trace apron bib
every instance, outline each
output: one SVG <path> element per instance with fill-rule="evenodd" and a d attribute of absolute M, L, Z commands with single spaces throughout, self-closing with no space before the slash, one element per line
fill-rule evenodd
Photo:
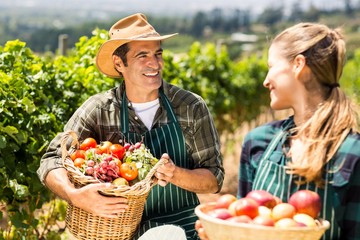
<path fill-rule="evenodd" d="M 148 196 L 139 230 L 133 239 L 139 238 L 147 229 L 166 224 L 172 224 L 180 226 L 186 231 L 187 239 L 198 239 L 194 227 L 197 217 L 194 213 L 194 209 L 199 203 L 198 197 L 195 193 L 187 191 L 170 183 L 163 187 L 156 185 L 153 187 Z M 175 165 L 184 168 L 189 168 L 189 163 L 187 156 L 185 141 L 182 131 L 178 123 L 169 101 L 161 89 L 159 89 L 160 99 L 167 113 L 168 120 L 167 124 L 158 128 L 152 129 L 141 134 L 129 131 L 128 112 L 128 103 L 125 91 L 123 96 L 120 117 L 122 129 L 121 130 L 125 137 L 127 142 L 135 143 L 142 140 L 145 145 L 158 160 L 163 153 L 168 153 Z"/>
<path fill-rule="evenodd" d="M 301 189 L 308 189 L 317 192 L 321 197 L 323 206 L 336 206 L 336 198 L 333 197 L 335 193 L 331 184 L 326 184 L 324 188 L 319 188 L 313 183 L 308 183 L 300 185 L 297 184 L 293 181 L 298 177 L 291 174 L 287 174 L 285 169 L 287 158 L 283 152 L 282 147 L 288 136 L 288 131 L 285 129 L 278 134 L 272 140 L 265 151 L 261 159 L 257 168 L 253 183 L 253 190 L 265 190 L 280 198 L 283 202 L 287 202 L 291 195 L 295 192 Z M 333 208 L 326 207 L 327 210 L 323 207 L 320 213 L 320 217 L 329 221 L 331 226 L 326 232 L 322 238 L 322 240 L 328 239 L 330 240 L 335 239 L 339 239 L 340 233 L 340 229 L 334 217 L 335 211 Z M 326 179 L 332 179 L 332 172 L 329 168 L 329 164 L 327 164 L 327 168 Z M 280 148 L 278 147 L 280 143 Z"/>

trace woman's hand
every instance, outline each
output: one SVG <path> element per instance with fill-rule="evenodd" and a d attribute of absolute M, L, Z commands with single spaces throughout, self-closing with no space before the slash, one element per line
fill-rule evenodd
<path fill-rule="evenodd" d="M 203 240 L 208 240 L 207 236 L 200 220 L 197 220 L 195 223 L 195 228 L 197 232 L 200 239 Z"/>

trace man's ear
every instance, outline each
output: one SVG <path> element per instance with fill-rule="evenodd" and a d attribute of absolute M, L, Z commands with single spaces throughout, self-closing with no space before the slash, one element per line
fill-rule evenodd
<path fill-rule="evenodd" d="M 124 66 L 122 61 L 120 57 L 116 55 L 113 55 L 112 58 L 114 66 L 114 67 L 118 72 L 122 72 L 122 70 L 123 66 Z"/>

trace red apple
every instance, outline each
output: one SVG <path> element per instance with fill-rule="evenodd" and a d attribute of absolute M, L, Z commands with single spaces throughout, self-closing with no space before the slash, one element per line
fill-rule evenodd
<path fill-rule="evenodd" d="M 275 222 L 270 216 L 258 216 L 254 218 L 252 222 L 255 224 L 259 225 L 268 226 L 274 226 Z"/>
<path fill-rule="evenodd" d="M 252 220 L 249 216 L 245 215 L 241 215 L 239 216 L 234 216 L 227 219 L 225 220 L 227 221 L 241 223 L 251 223 L 252 221 Z"/>
<path fill-rule="evenodd" d="M 278 221 L 274 223 L 276 224 L 274 226 L 277 228 L 285 228 L 298 227 L 298 225 L 296 221 L 291 218 L 284 218 L 279 220 Z"/>
<path fill-rule="evenodd" d="M 245 198 L 247 197 L 236 200 L 235 202 L 231 203 L 228 209 L 233 216 L 247 215 L 248 216 L 252 219 L 258 216 L 258 207 L 259 207 L 258 203 L 254 200 L 250 198 Z"/>
<path fill-rule="evenodd" d="M 296 222 L 301 223 L 308 227 L 313 227 L 317 226 L 315 219 L 308 215 L 303 213 L 298 213 L 294 215 L 293 218 Z"/>
<path fill-rule="evenodd" d="M 216 203 L 215 208 L 228 208 L 232 202 L 236 201 L 237 199 L 234 195 L 230 194 L 223 194 L 225 195 L 221 195 L 217 200 Z"/>
<path fill-rule="evenodd" d="M 271 215 L 274 220 L 277 221 L 284 218 L 291 218 L 296 214 L 296 210 L 294 206 L 288 203 L 279 203 L 281 204 L 277 204 L 272 210 L 272 211 Z"/>
<path fill-rule="evenodd" d="M 276 201 L 276 205 L 283 202 L 279 197 L 275 196 L 274 197 Z"/>
<path fill-rule="evenodd" d="M 320 212 L 322 205 L 321 199 L 319 195 L 316 192 L 308 190 L 299 190 L 290 196 L 288 202 L 296 208 L 297 213 L 304 213 L 312 217 L 313 218 L 317 218 Z"/>
<path fill-rule="evenodd" d="M 259 206 L 258 210 L 259 214 L 259 216 L 267 216 L 271 217 L 272 211 L 273 210 L 265 206 Z"/>
<path fill-rule="evenodd" d="M 232 216 L 229 211 L 228 209 L 224 208 L 216 208 L 218 209 L 209 210 L 211 211 L 207 212 L 208 215 L 219 219 L 223 219 L 224 220 L 229 218 L 232 217 Z"/>
<path fill-rule="evenodd" d="M 297 226 L 300 227 L 307 227 L 306 224 L 299 222 L 297 222 Z"/>
<path fill-rule="evenodd" d="M 250 191 L 246 196 L 246 197 L 254 199 L 260 206 L 265 206 L 269 208 L 273 208 L 276 204 L 277 203 L 276 200 L 273 195 L 268 192 L 264 190 L 252 190 L 254 191 Z"/>

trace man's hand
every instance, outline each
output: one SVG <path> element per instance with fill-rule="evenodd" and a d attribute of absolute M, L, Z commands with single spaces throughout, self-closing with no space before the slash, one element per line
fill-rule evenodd
<path fill-rule="evenodd" d="M 73 184 L 69 180 L 66 169 L 62 168 L 54 169 L 47 174 L 45 181 L 46 186 L 58 196 L 63 199 L 75 206 L 94 214 L 99 216 L 111 218 L 115 218 L 118 214 L 122 214 L 128 208 L 127 203 L 127 199 L 120 197 L 109 197 L 101 195 L 98 190 L 111 187 L 111 183 L 99 183 L 89 184 L 81 188 L 75 188 Z"/>
<path fill-rule="evenodd" d="M 116 218 L 120 214 L 126 211 L 128 207 L 127 203 L 127 199 L 122 197 L 110 197 L 101 195 L 98 190 L 111 187 L 111 183 L 100 183 L 96 184 L 89 184 L 81 188 L 77 189 L 73 189 L 69 195 L 70 200 L 73 205 L 82 209 L 86 211 L 102 217 L 112 218 Z"/>
<path fill-rule="evenodd" d="M 155 175 L 158 179 L 158 184 L 163 187 L 167 185 L 171 181 L 174 176 L 174 172 L 176 167 L 172 160 L 170 158 L 168 154 L 164 153 L 161 157 L 161 159 L 167 159 L 168 161 L 168 162 L 158 168 L 156 173 L 155 174 Z"/>
<path fill-rule="evenodd" d="M 164 153 L 159 160 L 166 159 L 168 162 L 163 165 L 159 167 L 154 175 L 158 180 L 158 184 L 163 187 L 170 183 L 175 185 L 186 190 L 197 193 L 215 193 L 218 189 L 218 185 L 217 180 L 213 174 L 208 169 L 204 168 L 187 169 L 182 167 L 176 166 L 167 153 Z"/>

